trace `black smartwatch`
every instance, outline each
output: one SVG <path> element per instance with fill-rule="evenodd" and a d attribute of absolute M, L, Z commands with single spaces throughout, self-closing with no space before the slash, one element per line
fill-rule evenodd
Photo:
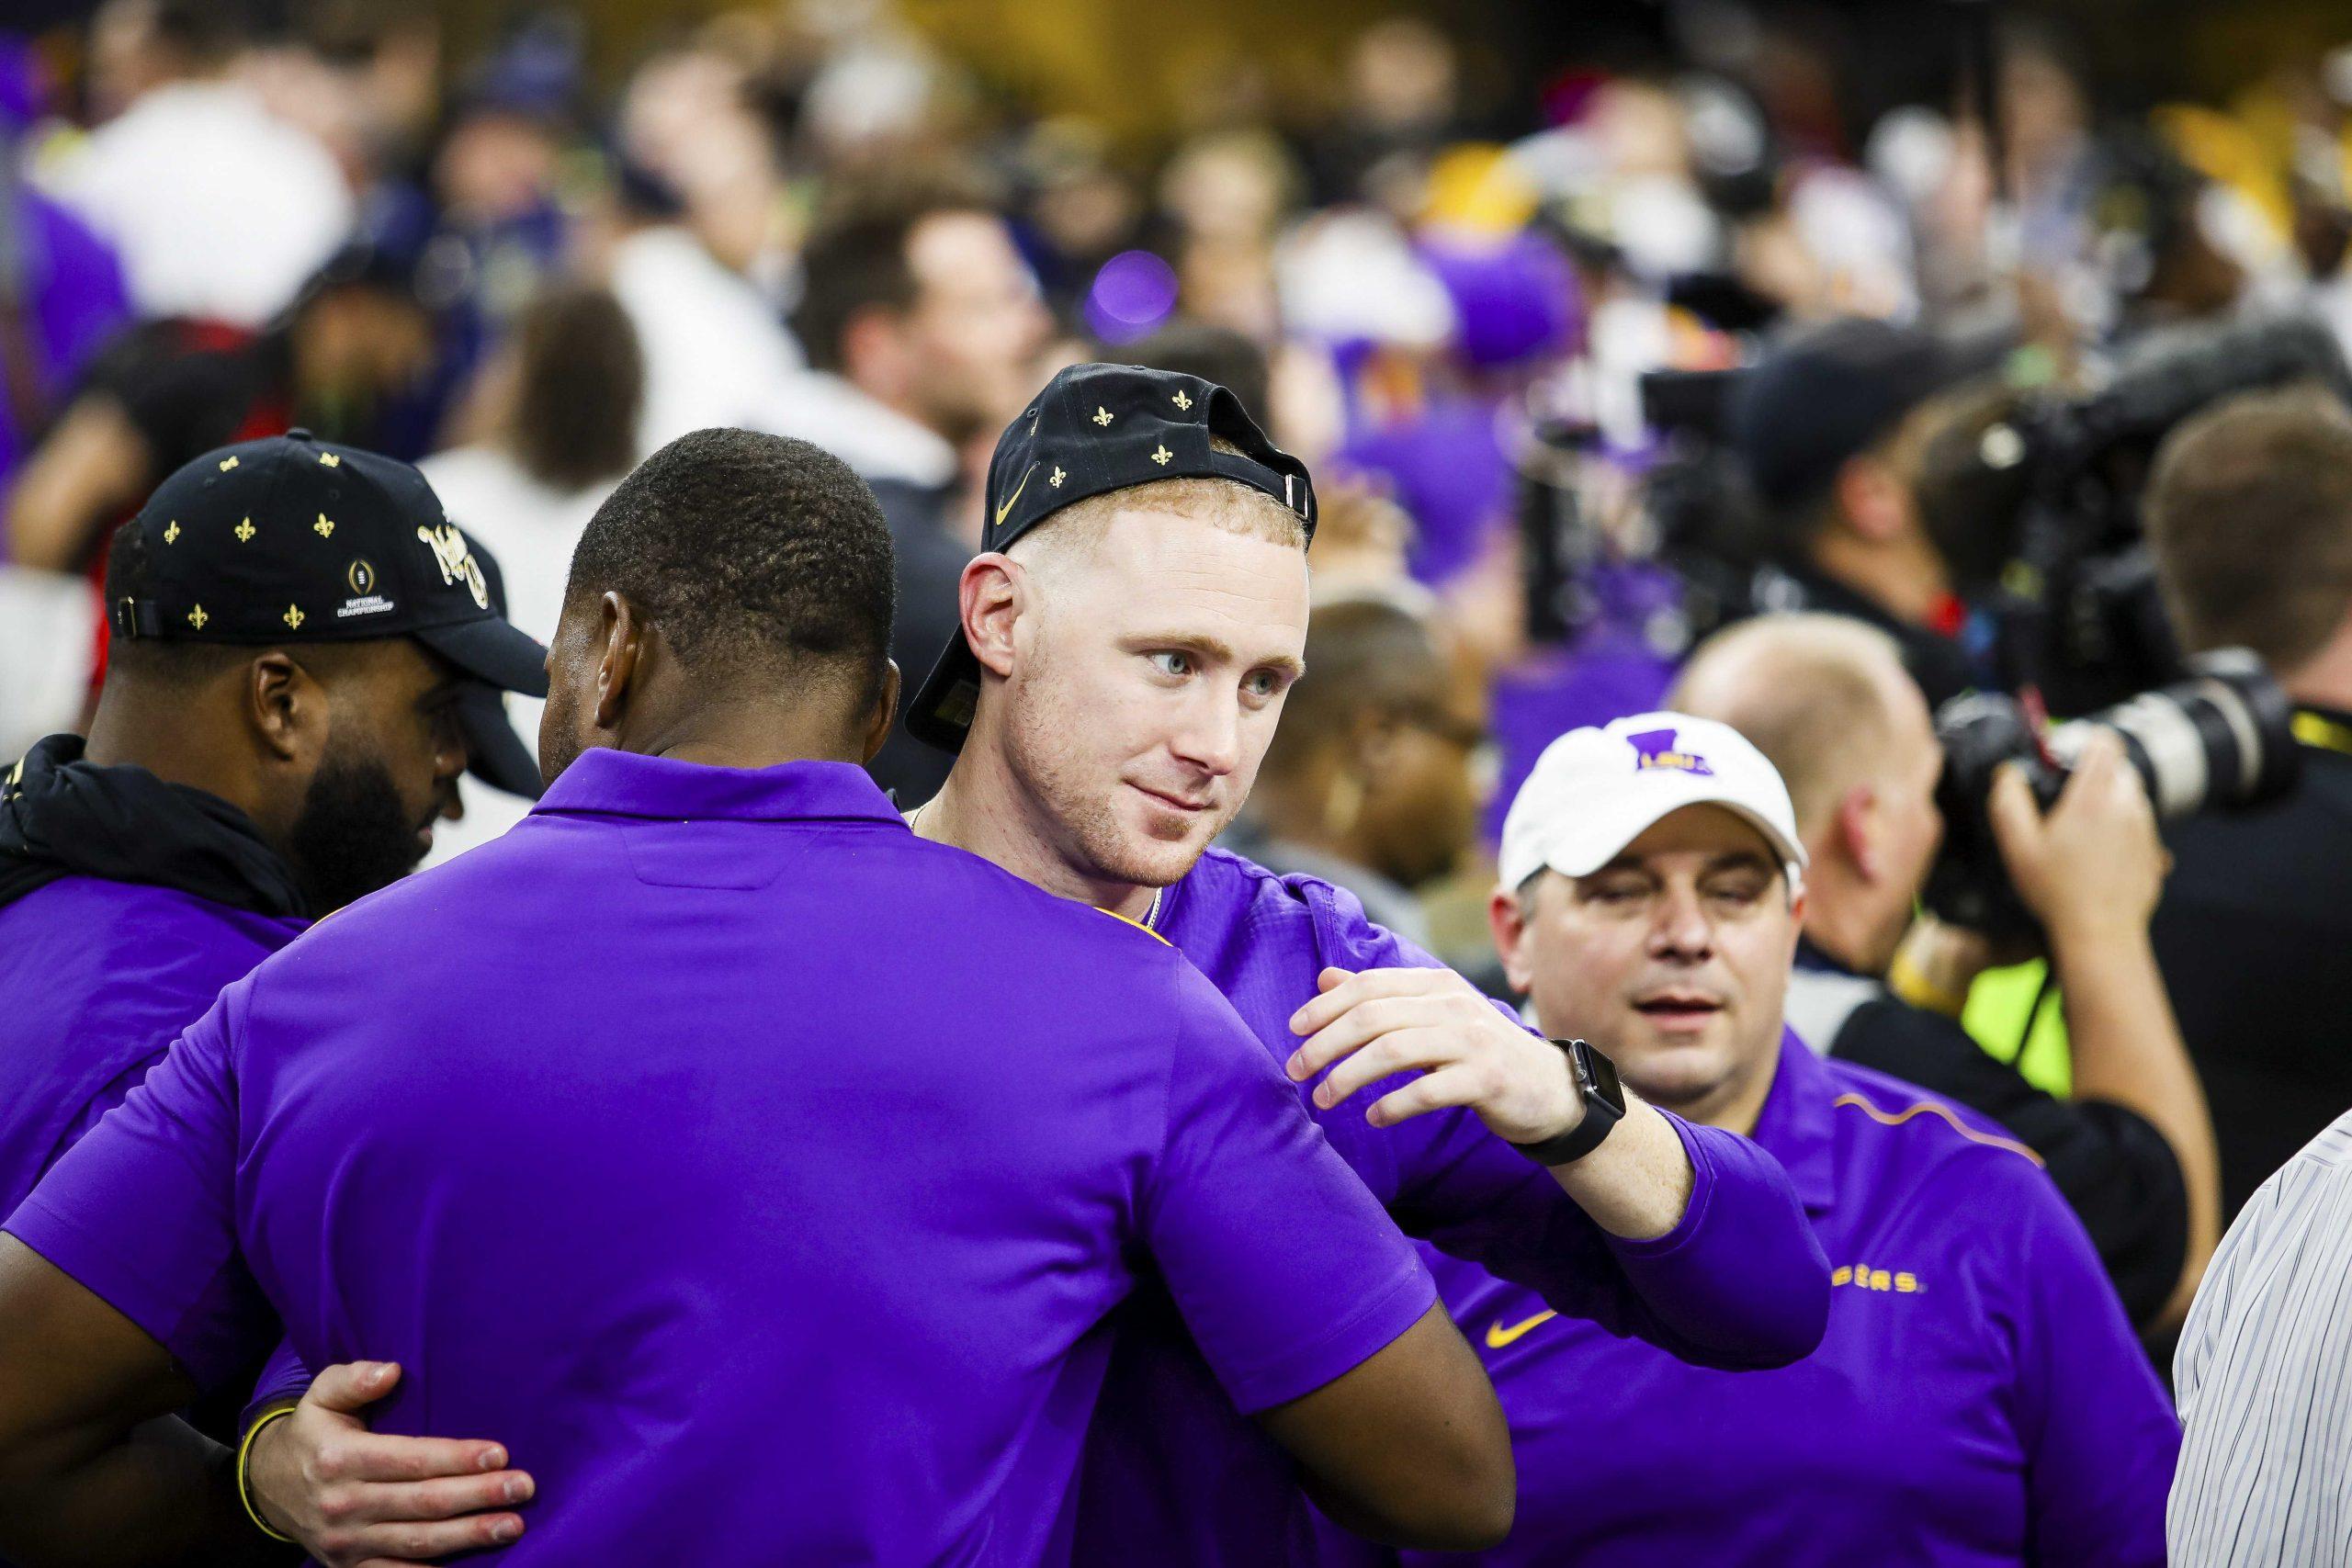
<path fill-rule="evenodd" d="M 1513 1144 L 1513 1147 L 1532 1160 L 1545 1167 L 1556 1167 L 1576 1161 L 1594 1150 L 1625 1115 L 1625 1101 L 1619 1076 L 1610 1059 L 1580 1039 L 1551 1042 L 1561 1052 L 1585 1108 L 1583 1117 L 1572 1130 L 1556 1137 L 1534 1144 Z"/>

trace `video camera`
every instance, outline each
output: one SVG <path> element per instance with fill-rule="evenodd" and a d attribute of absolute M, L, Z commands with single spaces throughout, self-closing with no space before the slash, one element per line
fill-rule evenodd
<path fill-rule="evenodd" d="M 1916 489 L 1930 536 L 2002 565 L 1992 606 L 2000 628 L 2001 682 L 2010 690 L 2036 689 L 2053 715 L 2086 715 L 2177 677 L 2184 667 L 2157 592 L 2153 562 L 2143 542 L 2140 502 L 2155 450 L 2174 426 L 2231 393 L 2310 380 L 2352 401 L 2352 376 L 2333 334 L 2315 321 L 2291 319 L 2220 327 L 2174 328 L 2144 334 L 2129 344 L 2102 384 L 2085 393 L 2045 392 L 1996 401 L 1991 418 L 1953 420 L 1928 436 Z"/>

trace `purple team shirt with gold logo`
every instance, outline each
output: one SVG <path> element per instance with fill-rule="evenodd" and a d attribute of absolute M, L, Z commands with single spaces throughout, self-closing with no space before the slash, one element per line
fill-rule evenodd
<path fill-rule="evenodd" d="M 1505 1547 L 1473 1558 L 1407 1556 L 1408 1562 L 1636 1568 L 1702 1562 L 1771 1568 L 1849 1568 L 1861 1563 L 1964 1568 L 2151 1568 L 2165 1562 L 2164 1511 L 2180 1438 L 2177 1422 L 2080 1224 L 2024 1147 L 1908 1084 L 1813 1053 L 1789 1037 L 1754 1136 L 1790 1170 L 1836 1265 L 1829 1329 L 1819 1351 L 1795 1367 L 1735 1375 L 1697 1368 L 1554 1312 L 1533 1292 L 1430 1251 L 1450 1309 L 1488 1368 L 1511 1424 L 1518 1472 L 1518 1519 Z M 1396 1562 L 1396 1558 L 1329 1532 L 1326 1568 Z"/>
<path fill-rule="evenodd" d="M 493 1433 L 540 1482 L 516 1563 L 1034 1562 L 1069 1555 L 1073 1480 L 1110 1348 L 1103 1320 L 1148 1269 L 1230 1409 L 1257 1410 L 1306 1394 L 1385 1347 L 1436 1299 L 1413 1250 L 1299 1108 L 1296 1093 L 1214 988 L 1170 948 L 1116 919 L 1048 896 L 975 856 L 916 840 L 861 770 L 816 762 L 744 773 L 595 750 L 571 766 L 527 820 L 500 840 L 342 911 L 230 988 L 130 1098 L 60 1162 L 6 1227 L 160 1340 L 203 1383 L 266 1345 L 266 1297 L 306 1362 L 396 1359 L 409 1374 L 371 1419 L 392 1433 Z"/>
<path fill-rule="evenodd" d="M 1337 1150 L 1406 1232 L 1524 1284 L 1544 1303 L 1583 1323 L 1600 1341 L 1644 1340 L 1708 1366 L 1777 1367 L 1804 1356 L 1819 1342 L 1829 1303 L 1828 1268 L 1785 1171 L 1751 1141 L 1672 1118 L 1696 1174 L 1687 1213 L 1673 1232 L 1648 1241 L 1624 1241 L 1604 1234 L 1546 1172 L 1496 1137 L 1467 1110 L 1437 1111 L 1383 1130 L 1368 1124 L 1363 1111 L 1402 1075 L 1325 1111 L 1312 1106 L 1310 1083 L 1295 1089 Z M 1120 1330 L 1080 1490 L 1078 1562 L 1163 1564 L 1262 1563 L 1312 1556 L 1317 1517 L 1286 1456 L 1223 1398 L 1163 1296 L 1142 1292 L 1115 1315 Z M 1232 1002 L 1274 1061 L 1285 1060 L 1299 1042 L 1287 1021 L 1316 993 L 1322 968 L 1437 967 L 1430 954 L 1368 921 L 1353 896 L 1313 877 L 1282 876 L 1215 848 L 1165 896 L 1159 928 Z"/>

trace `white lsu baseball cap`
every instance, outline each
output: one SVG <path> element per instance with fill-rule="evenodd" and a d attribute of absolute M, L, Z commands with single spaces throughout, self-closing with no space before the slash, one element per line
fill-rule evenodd
<path fill-rule="evenodd" d="M 1499 873 L 1503 886 L 1513 890 L 1547 867 L 1575 878 L 1598 871 L 1653 824 L 1687 805 L 1714 804 L 1735 812 L 1758 829 L 1781 861 L 1792 899 L 1803 889 L 1805 857 L 1784 783 L 1772 764 L 1737 731 L 1720 722 L 1668 712 L 1651 712 L 1568 732 L 1548 745 L 1509 808 L 1500 840 Z"/>

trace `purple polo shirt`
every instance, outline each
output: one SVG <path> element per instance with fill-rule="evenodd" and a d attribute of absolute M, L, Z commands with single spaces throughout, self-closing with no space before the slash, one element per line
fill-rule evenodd
<path fill-rule="evenodd" d="M 820 762 L 743 773 L 594 750 L 571 766 L 527 820 L 498 841 L 346 908 L 229 990 L 130 1098 L 62 1160 L 6 1227 L 154 1336 L 204 1382 L 263 1343 L 243 1295 L 257 1286 L 308 1363 L 394 1358 L 410 1374 L 375 1419 L 388 1432 L 494 1432 L 540 1483 L 514 1562 L 1032 1562 L 1067 1553 L 1069 1491 L 1109 1347 L 1101 1324 L 1145 1268 L 1165 1287 L 1227 1399 L 1248 1411 L 1296 1398 L 1364 1360 L 1425 1313 L 1435 1292 L 1409 1247 L 1298 1108 L 1295 1093 L 1213 988 L 1165 943 L 1093 909 L 1053 897 L 973 855 L 916 840 L 859 768 Z"/>
<path fill-rule="evenodd" d="M 1363 1109 L 1403 1075 L 1326 1111 L 1312 1106 L 1310 1083 L 1295 1091 L 1340 1154 L 1406 1232 L 1524 1283 L 1607 1343 L 1629 1337 L 1666 1346 L 1676 1355 L 1721 1367 L 1779 1366 L 1806 1354 L 1819 1342 L 1829 1304 L 1828 1267 L 1783 1170 L 1747 1139 L 1671 1119 L 1691 1159 L 1696 1181 L 1684 1219 L 1665 1237 L 1628 1242 L 1603 1233 L 1547 1173 L 1498 1139 L 1467 1110 L 1435 1111 L 1383 1130 L 1369 1125 Z M 1131 1563 L 1253 1563 L 1312 1555 L 1315 1515 L 1284 1453 L 1224 1401 L 1163 1302 L 1144 1292 L 1123 1309 L 1102 1412 L 1090 1440 L 1080 1500 L 1078 1561 Z M 1313 877 L 1280 875 L 1216 848 L 1164 897 L 1158 928 L 1228 998 L 1276 1062 L 1297 1046 L 1287 1021 L 1316 991 L 1321 968 L 1437 967 L 1432 957 L 1367 920 L 1353 896 Z"/>
<path fill-rule="evenodd" d="M 1432 1254 L 1450 1308 L 1487 1366 L 1511 1424 L 1519 1478 L 1517 1522 L 1507 1545 L 1474 1559 L 1409 1556 L 1411 1562 L 1628 1568 L 1690 1562 L 1849 1568 L 1857 1563 L 2015 1568 L 2024 1562 L 2085 1568 L 2164 1562 L 2163 1517 L 2180 1428 L 2081 1225 L 2029 1153 L 1987 1123 L 1894 1078 L 1815 1055 L 1789 1037 L 1754 1136 L 1789 1168 L 1837 1268 L 1829 1330 L 1819 1351 L 1795 1367 L 1736 1376 L 1695 1368 L 1549 1312 L 1532 1292 Z M 1332 1563 L 1381 1560 L 1335 1535 Z"/>
<path fill-rule="evenodd" d="M 12 1211 L 58 1157 L 136 1086 L 180 1032 L 205 1013 L 220 991 L 302 931 L 305 922 L 257 914 L 162 886 L 69 875 L 0 908 L 0 1016 L 6 1018 L 6 1048 L 0 1051 L 0 1214 Z"/>

